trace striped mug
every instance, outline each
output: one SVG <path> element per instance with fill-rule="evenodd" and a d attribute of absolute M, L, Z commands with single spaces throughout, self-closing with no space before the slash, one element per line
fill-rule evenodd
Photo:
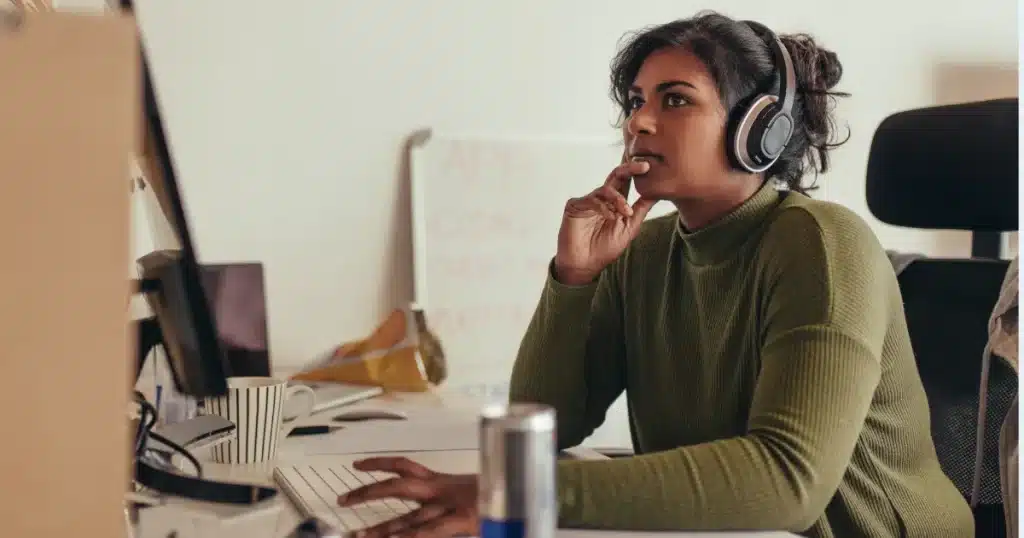
<path fill-rule="evenodd" d="M 315 403 L 315 395 L 311 388 L 301 385 L 288 385 L 287 381 L 266 377 L 230 377 L 228 381 L 228 392 L 222 396 L 205 398 L 203 413 L 218 415 L 236 424 L 234 437 L 213 447 L 212 454 L 214 462 L 233 464 L 262 463 L 274 460 L 280 440 L 284 438 L 304 419 L 312 414 Z M 284 427 L 282 413 L 286 401 L 294 397 L 302 397 L 309 402 L 298 415 Z"/>

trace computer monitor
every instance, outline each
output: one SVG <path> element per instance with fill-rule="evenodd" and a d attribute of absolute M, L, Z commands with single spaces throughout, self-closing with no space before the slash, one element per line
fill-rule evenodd
<path fill-rule="evenodd" d="M 271 376 L 268 340 L 268 329 L 267 306 L 263 264 L 256 262 L 236 262 L 232 263 L 201 264 L 201 276 L 205 291 L 211 306 L 219 340 L 227 359 L 229 369 L 234 376 Z"/>
<path fill-rule="evenodd" d="M 158 341 L 165 347 L 169 368 L 179 393 L 199 398 L 227 394 L 227 378 L 230 373 L 200 276 L 201 272 L 168 143 L 160 106 L 156 95 L 144 44 L 141 53 L 142 64 L 145 130 L 144 169 L 148 176 L 147 181 L 153 187 L 165 215 L 176 233 L 181 248 L 154 252 L 139 258 L 140 288 L 155 314 L 156 330 L 153 325 L 140 324 L 140 348 L 137 376 L 149 351 L 145 347 Z M 133 9 L 131 0 L 121 0 L 121 7 L 128 11 Z"/>

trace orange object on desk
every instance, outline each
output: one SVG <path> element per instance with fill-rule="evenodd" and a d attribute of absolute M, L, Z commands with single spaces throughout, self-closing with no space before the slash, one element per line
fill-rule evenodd
<path fill-rule="evenodd" d="M 447 374 L 443 352 L 438 341 L 427 329 L 422 311 L 411 305 L 408 309 L 395 309 L 371 335 L 364 339 L 343 344 L 338 347 L 327 358 L 291 378 L 298 381 L 333 382 L 379 386 L 388 391 L 422 392 L 443 381 Z"/>

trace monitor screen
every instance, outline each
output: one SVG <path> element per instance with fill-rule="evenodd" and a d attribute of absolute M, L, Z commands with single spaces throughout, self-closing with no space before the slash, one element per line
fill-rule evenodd
<path fill-rule="evenodd" d="M 141 54 L 141 66 L 144 113 L 143 147 L 139 163 L 180 243 L 180 250 L 153 252 L 139 258 L 140 287 L 154 313 L 159 327 L 147 332 L 145 324 L 139 323 L 140 343 L 136 373 L 140 371 L 148 351 L 147 345 L 162 342 L 178 392 L 195 397 L 219 396 L 227 393 L 228 363 L 217 337 L 213 316 L 203 288 L 197 256 L 168 138 L 143 39 Z M 133 1 L 121 0 L 121 7 L 131 13 Z"/>
<path fill-rule="evenodd" d="M 266 296 L 263 266 L 259 263 L 226 263 L 222 264 L 202 264 L 201 277 L 206 295 L 212 311 L 219 341 L 228 361 L 229 371 L 236 376 L 270 376 L 270 368 Z"/>

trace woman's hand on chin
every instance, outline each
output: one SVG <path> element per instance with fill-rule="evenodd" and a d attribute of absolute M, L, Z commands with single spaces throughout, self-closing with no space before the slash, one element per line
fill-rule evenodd
<path fill-rule="evenodd" d="M 651 164 L 641 161 L 626 161 L 611 171 L 602 186 L 581 197 L 570 199 L 566 204 L 558 237 L 554 267 L 556 280 L 568 285 L 584 285 L 593 280 L 605 267 L 619 256 L 636 236 L 645 217 L 656 201 L 640 198 L 631 207 L 627 202 L 632 176 L 647 173 Z"/>

